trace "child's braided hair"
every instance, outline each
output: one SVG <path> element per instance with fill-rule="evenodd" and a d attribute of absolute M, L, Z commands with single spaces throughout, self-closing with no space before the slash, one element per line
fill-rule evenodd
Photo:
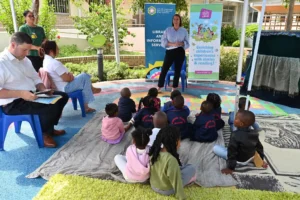
<path fill-rule="evenodd" d="M 159 156 L 161 150 L 161 146 L 165 147 L 167 151 L 168 152 L 177 159 L 179 165 L 181 166 L 181 161 L 180 163 L 179 155 L 177 152 L 177 146 L 178 142 L 180 139 L 180 132 L 178 128 L 174 126 L 168 126 L 166 127 L 161 129 L 157 135 L 155 140 L 149 152 L 149 156 L 152 156 L 151 161 L 152 166 L 157 160 Z"/>

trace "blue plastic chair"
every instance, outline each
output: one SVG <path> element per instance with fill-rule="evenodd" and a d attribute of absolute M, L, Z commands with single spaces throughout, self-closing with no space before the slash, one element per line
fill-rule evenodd
<path fill-rule="evenodd" d="M 68 94 L 69 98 L 73 99 L 72 100 L 74 110 L 77 110 L 77 98 L 82 112 L 82 117 L 86 117 L 86 114 L 84 104 L 82 90 L 76 90 L 76 91 L 69 93 Z"/>
<path fill-rule="evenodd" d="M 183 63 L 182 66 L 180 74 L 182 88 L 182 92 L 184 92 L 185 86 L 187 89 L 187 85 L 186 70 L 186 58 L 185 58 Z M 175 72 L 174 70 L 175 66 L 175 64 L 173 63 L 170 70 L 167 73 L 165 80 L 165 91 L 168 84 L 169 87 L 170 81 L 171 76 L 174 76 Z"/>
<path fill-rule="evenodd" d="M 37 115 L 6 115 L 3 111 L 3 109 L 1 105 L 0 108 L 0 122 L 1 126 L 0 131 L 0 151 L 4 151 L 4 144 L 8 129 L 11 123 L 14 123 L 16 133 L 20 133 L 20 132 L 22 121 L 26 121 L 30 124 L 37 142 L 39 147 L 40 148 L 44 147 L 44 144 L 42 131 L 40 123 L 39 116 Z"/>

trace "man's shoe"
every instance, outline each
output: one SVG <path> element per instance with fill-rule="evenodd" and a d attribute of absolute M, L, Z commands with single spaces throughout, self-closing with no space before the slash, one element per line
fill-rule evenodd
<path fill-rule="evenodd" d="M 54 130 L 52 134 L 54 136 L 60 136 L 65 134 L 66 133 L 65 130 Z"/>
<path fill-rule="evenodd" d="M 45 147 L 54 148 L 56 147 L 56 143 L 51 136 L 47 135 L 43 135 L 44 145 Z"/>

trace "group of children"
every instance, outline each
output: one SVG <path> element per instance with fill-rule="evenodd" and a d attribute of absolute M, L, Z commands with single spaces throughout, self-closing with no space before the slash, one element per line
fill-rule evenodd
<path fill-rule="evenodd" d="M 135 130 L 132 132 L 133 144 L 128 147 L 125 155 L 115 155 L 115 162 L 127 182 L 144 182 L 150 178 L 150 184 L 153 190 L 161 194 L 167 195 L 174 194 L 181 199 L 186 198 L 182 187 L 196 181 L 196 176 L 195 169 L 190 165 L 182 166 L 177 150 L 180 146 L 180 141 L 188 138 L 193 141 L 202 142 L 212 142 L 218 139 L 218 131 L 224 127 L 225 123 L 221 118 L 221 99 L 219 95 L 215 93 L 208 94 L 206 100 L 201 104 L 200 113 L 196 115 L 196 119 L 193 124 L 188 122 L 188 118 L 190 111 L 188 107 L 184 105 L 184 98 L 178 90 L 171 91 L 171 101 L 165 103 L 161 109 L 161 102 L 158 97 L 158 89 L 152 88 L 148 91 L 148 95 L 140 100 L 137 112 L 129 88 L 122 88 L 121 95 L 118 104 L 111 103 L 106 105 L 105 110 L 108 116 L 104 117 L 102 123 L 102 139 L 111 144 L 116 144 L 120 142 L 127 130 L 134 126 Z M 237 164 L 250 160 L 255 162 L 259 167 L 266 167 L 267 165 L 263 160 L 264 157 L 263 148 L 259 140 L 257 130 L 259 128 L 255 121 L 255 117 L 253 113 L 245 110 L 245 99 L 240 97 L 239 106 L 239 110 L 234 120 L 234 113 L 230 113 L 228 122 L 233 130 L 229 144 L 228 149 L 216 145 L 213 150 L 215 154 L 227 160 L 227 168 L 222 170 L 222 173 L 228 174 L 232 172 Z M 125 127 L 122 122 L 130 122 Z"/>

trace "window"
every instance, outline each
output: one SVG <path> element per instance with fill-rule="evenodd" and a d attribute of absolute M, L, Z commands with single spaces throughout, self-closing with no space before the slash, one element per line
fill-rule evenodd
<path fill-rule="evenodd" d="M 69 0 L 49 0 L 49 5 L 54 7 L 54 12 L 57 13 L 69 13 Z"/>
<path fill-rule="evenodd" d="M 251 8 L 250 9 L 248 15 L 248 23 L 257 23 L 258 21 L 258 12 L 255 10 Z"/>
<path fill-rule="evenodd" d="M 263 22 L 270 22 L 270 16 L 264 16 L 264 18 Z"/>
<path fill-rule="evenodd" d="M 224 5 L 223 10 L 223 17 L 222 21 L 225 23 L 232 23 L 234 22 L 235 10 L 235 6 L 228 6 Z"/>

